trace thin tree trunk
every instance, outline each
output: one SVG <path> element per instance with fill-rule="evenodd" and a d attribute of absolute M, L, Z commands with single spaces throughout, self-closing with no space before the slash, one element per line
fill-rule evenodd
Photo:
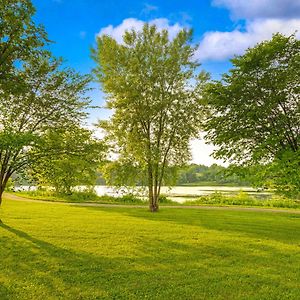
<path fill-rule="evenodd" d="M 3 184 L 1 182 L 0 185 L 0 208 L 2 204 L 2 198 L 4 190 Z M 3 223 L 0 217 L 0 224 L 2 224 Z"/>
<path fill-rule="evenodd" d="M 156 213 L 159 209 L 159 196 L 157 183 L 156 181 L 154 188 L 155 191 L 154 196 L 153 203 L 154 203 L 153 207 L 154 205 L 154 210 Z"/>
<path fill-rule="evenodd" d="M 2 203 L 2 198 L 5 187 L 1 184 L 0 185 L 0 207 Z"/>
<path fill-rule="evenodd" d="M 154 179 L 153 177 L 154 182 L 153 189 L 154 189 L 153 204 L 154 210 L 152 211 L 158 211 L 159 207 L 159 201 L 158 184 L 158 165 L 156 165 L 154 175 Z"/>
<path fill-rule="evenodd" d="M 158 206 L 156 198 L 154 194 L 153 188 L 155 188 L 153 184 L 153 176 L 152 167 L 149 163 L 148 168 L 148 189 L 149 205 L 149 209 L 151 212 L 155 212 L 158 210 Z"/>
<path fill-rule="evenodd" d="M 2 180 L 0 182 L 0 207 L 2 203 L 2 197 L 8 181 L 11 176 L 12 173 L 9 172 L 5 174 L 1 174 L 1 178 Z"/>

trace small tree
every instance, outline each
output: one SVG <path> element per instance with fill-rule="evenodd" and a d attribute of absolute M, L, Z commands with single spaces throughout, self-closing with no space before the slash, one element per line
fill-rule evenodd
<path fill-rule="evenodd" d="M 171 41 L 166 30 L 159 32 L 156 27 L 146 24 L 139 33 L 133 30 L 125 33 L 122 44 L 118 44 L 116 40 L 108 36 L 100 36 L 97 41 L 97 48 L 93 50 L 92 54 L 98 66 L 95 70 L 98 80 L 107 96 L 107 107 L 113 110 L 113 115 L 108 122 L 101 122 L 101 127 L 105 129 L 109 141 L 119 156 L 120 161 L 129 161 L 139 169 L 147 172 L 147 180 L 150 210 L 153 212 L 158 210 L 158 200 L 166 168 L 184 163 L 190 158 L 189 145 L 190 138 L 197 137 L 202 118 L 200 93 L 208 75 L 204 73 L 194 75 L 199 65 L 193 58 L 196 48 L 189 43 L 191 39 L 191 31 L 183 30 Z"/>
<path fill-rule="evenodd" d="M 300 168 L 299 162 L 300 150 L 300 90 L 299 86 L 300 78 L 300 42 L 294 35 L 287 37 L 276 33 L 271 40 L 260 43 L 252 49 L 248 49 L 244 55 L 232 59 L 233 67 L 228 74 L 223 75 L 222 80 L 211 83 L 207 86 L 206 95 L 211 112 L 205 127 L 208 133 L 206 137 L 219 148 L 215 153 L 215 157 L 228 159 L 234 163 L 245 166 L 260 164 L 267 165 L 275 163 L 272 169 L 276 178 L 276 186 L 279 190 L 282 181 L 285 191 L 288 187 L 300 191 L 300 180 L 298 183 L 293 171 L 287 171 L 288 166 L 296 168 L 298 175 Z M 285 173 L 281 172 L 282 167 L 280 161 L 285 163 Z M 291 184 L 286 184 L 289 179 Z"/>
<path fill-rule="evenodd" d="M 52 154 L 34 162 L 29 168 L 30 173 L 32 178 L 41 186 L 47 185 L 55 188 L 56 193 L 72 194 L 74 187 L 80 185 L 94 186 L 97 178 L 97 171 L 104 158 L 105 148 L 101 141 L 93 137 L 91 131 L 77 126 L 64 130 L 49 131 L 44 137 L 40 146 L 45 152 L 47 148 Z M 33 153 L 37 150 L 33 148 Z"/>

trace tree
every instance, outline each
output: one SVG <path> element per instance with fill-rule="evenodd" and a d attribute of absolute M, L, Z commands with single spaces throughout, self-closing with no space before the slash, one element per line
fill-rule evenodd
<path fill-rule="evenodd" d="M 102 85 L 103 90 L 107 95 L 107 107 L 113 110 L 113 115 L 109 121 L 100 123 L 107 133 L 107 138 L 113 146 L 118 155 L 120 161 L 131 162 L 134 166 L 147 172 L 147 180 L 150 210 L 153 212 L 158 210 L 158 200 L 166 168 L 184 163 L 190 158 L 189 147 L 190 137 L 197 137 L 202 117 L 200 93 L 208 75 L 203 72 L 194 75 L 199 65 L 194 59 L 195 48 L 190 44 L 192 31 L 183 30 L 171 41 L 166 30 L 159 32 L 156 27 L 146 24 L 139 33 L 134 30 L 126 32 L 123 38 L 123 43 L 119 44 L 110 36 L 100 36 L 97 41 L 97 46 L 91 54 L 99 66 L 94 70 L 98 80 Z"/>
<path fill-rule="evenodd" d="M 35 10 L 30 0 L 0 0 L 0 86 L 1 90 L 12 89 L 17 90 L 17 85 L 21 82 L 15 72 L 16 64 L 21 64 L 26 61 L 40 51 L 44 45 L 45 45 L 49 42 L 45 31 L 41 25 L 36 25 L 32 18 L 35 12 Z"/>
<path fill-rule="evenodd" d="M 0 109 L 0 205 L 2 200 L 2 194 L 8 181 L 12 174 L 40 159 L 55 154 L 55 149 L 44 149 L 42 141 L 46 132 L 51 129 L 58 128 L 71 128 L 81 122 L 82 118 L 86 116 L 84 109 L 89 105 L 89 99 L 84 97 L 85 90 L 89 81 L 89 77 L 80 75 L 73 71 L 68 69 L 61 69 L 61 61 L 51 58 L 49 54 L 44 53 L 23 64 L 22 68 L 15 71 L 22 80 L 22 93 L 16 94 L 0 91 L 1 96 Z"/>
<path fill-rule="evenodd" d="M 56 154 L 54 149 L 43 148 L 42 146 L 49 130 L 66 130 L 78 126 L 86 115 L 84 110 L 89 104 L 90 100 L 84 96 L 88 84 L 90 80 L 90 76 L 82 76 L 70 69 L 63 69 L 61 59 L 53 58 L 51 54 L 45 47 L 49 42 L 43 27 L 34 23 L 33 18 L 35 10 L 30 0 L 0 0 L 0 138 L 0 206 L 2 201 L 2 195 L 6 185 L 13 174 L 41 159 Z"/>
<path fill-rule="evenodd" d="M 299 85 L 300 79 L 300 42 L 294 35 L 287 37 L 276 33 L 271 40 L 260 43 L 252 49 L 248 49 L 244 55 L 235 57 L 232 61 L 233 67 L 228 74 L 224 74 L 221 80 L 208 84 L 205 95 L 211 112 L 206 124 L 207 133 L 206 138 L 219 147 L 215 152 L 215 157 L 228 159 L 232 162 L 244 166 L 255 165 L 259 164 L 266 165 L 285 161 L 299 172 L 299 158 L 296 164 L 292 163 L 296 157 L 299 157 L 300 133 L 300 106 L 299 99 L 300 89 Z M 289 172 L 281 173 L 281 177 L 288 181 Z M 294 189 L 300 190 L 300 183 L 292 185 Z"/>
<path fill-rule="evenodd" d="M 55 188 L 56 193 L 72 194 L 74 186 L 83 185 L 94 186 L 97 178 L 97 171 L 101 162 L 104 158 L 105 150 L 104 144 L 99 140 L 93 137 L 91 131 L 77 126 L 75 126 L 66 130 L 62 129 L 56 130 L 51 130 L 46 133 L 43 138 L 41 147 L 44 152 L 47 148 L 50 153 L 55 153 L 40 160 L 35 161 L 29 168 L 30 173 L 32 178 L 41 186 L 47 185 Z"/>

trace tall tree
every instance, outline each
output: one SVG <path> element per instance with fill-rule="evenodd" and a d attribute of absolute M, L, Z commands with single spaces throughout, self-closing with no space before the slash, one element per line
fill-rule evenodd
<path fill-rule="evenodd" d="M 70 128 L 79 124 L 85 115 L 84 109 L 88 106 L 90 100 L 83 96 L 90 78 L 86 76 L 82 76 L 71 70 L 62 68 L 60 59 L 56 59 L 44 48 L 49 42 L 43 27 L 34 23 L 33 18 L 35 10 L 30 0 L 0 0 L 0 205 L 2 201 L 2 195 L 8 181 L 14 172 L 18 172 L 24 167 L 36 161 L 54 153 L 41 147 L 46 132 L 52 129 Z"/>
<path fill-rule="evenodd" d="M 295 160 L 298 156 L 296 165 L 298 174 L 300 169 L 299 161 L 300 133 L 300 42 L 294 35 L 287 37 L 276 33 L 271 40 L 260 43 L 252 49 L 248 49 L 244 55 L 236 57 L 232 60 L 233 67 L 228 74 L 223 75 L 222 80 L 213 82 L 207 86 L 206 95 L 211 110 L 211 114 L 206 125 L 207 138 L 220 148 L 214 153 L 216 157 L 228 159 L 232 162 L 242 165 L 268 164 L 286 160 Z M 292 188 L 300 190 L 300 182 L 296 184 L 294 178 Z M 284 176 L 288 180 L 289 172 L 282 173 L 277 176 Z M 295 164 L 291 164 L 294 168 Z"/>
<path fill-rule="evenodd" d="M 189 146 L 190 139 L 197 136 L 202 117 L 201 110 L 201 99 L 200 94 L 204 83 L 209 75 L 204 73 L 195 74 L 199 64 L 194 59 L 195 48 L 190 44 L 192 32 L 185 30 L 180 31 L 174 39 L 170 39 L 166 30 L 158 31 L 156 27 L 146 24 L 140 32 L 133 30 L 126 32 L 123 38 L 123 43 L 119 44 L 112 37 L 102 36 L 98 38 L 97 45 L 92 54 L 98 66 L 95 70 L 98 80 L 102 85 L 103 90 L 107 95 L 107 107 L 113 110 L 113 115 L 109 121 L 100 123 L 107 133 L 108 138 L 119 156 L 119 160 L 129 162 L 147 172 L 147 179 L 150 211 L 158 211 L 158 205 L 160 190 L 167 167 L 179 165 L 187 161 L 190 157 Z"/>

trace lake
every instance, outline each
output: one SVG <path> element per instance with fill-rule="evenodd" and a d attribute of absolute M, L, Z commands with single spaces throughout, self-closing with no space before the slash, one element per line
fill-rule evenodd
<path fill-rule="evenodd" d="M 217 192 L 219 192 L 225 195 L 233 195 L 237 194 L 241 191 L 248 193 L 248 194 L 260 199 L 270 198 L 273 194 L 269 192 L 262 192 L 257 190 L 250 187 L 239 187 L 217 186 L 179 186 L 169 187 L 163 186 L 160 193 L 165 195 L 169 198 L 175 201 L 179 202 L 183 202 L 187 200 L 192 200 L 200 196 L 208 195 Z M 95 190 L 98 196 L 106 195 L 117 196 L 121 196 L 128 193 L 133 191 L 136 192 L 136 190 L 131 190 L 125 189 L 117 191 L 114 187 L 102 186 L 96 186 Z M 142 195 L 141 191 L 139 194 Z"/>
<path fill-rule="evenodd" d="M 166 195 L 170 199 L 174 201 L 181 203 L 187 200 L 191 200 L 195 199 L 200 196 L 210 195 L 211 194 L 217 192 L 221 193 L 225 195 L 233 195 L 237 194 L 241 191 L 245 192 L 259 199 L 264 199 L 272 197 L 272 192 L 262 192 L 257 190 L 250 187 L 240 187 L 218 186 L 179 186 L 169 187 L 163 186 L 160 193 Z M 146 197 L 147 195 L 146 189 L 142 187 L 129 189 L 128 188 L 118 189 L 114 187 L 104 186 L 97 185 L 99 186 L 95 186 L 95 191 L 98 196 L 108 195 L 111 196 L 121 196 L 130 193 L 134 193 L 139 195 L 142 197 Z M 15 190 L 35 190 L 37 187 L 22 186 L 20 187 L 16 187 Z M 78 186 L 78 190 L 81 190 L 85 188 L 84 186 Z"/>

